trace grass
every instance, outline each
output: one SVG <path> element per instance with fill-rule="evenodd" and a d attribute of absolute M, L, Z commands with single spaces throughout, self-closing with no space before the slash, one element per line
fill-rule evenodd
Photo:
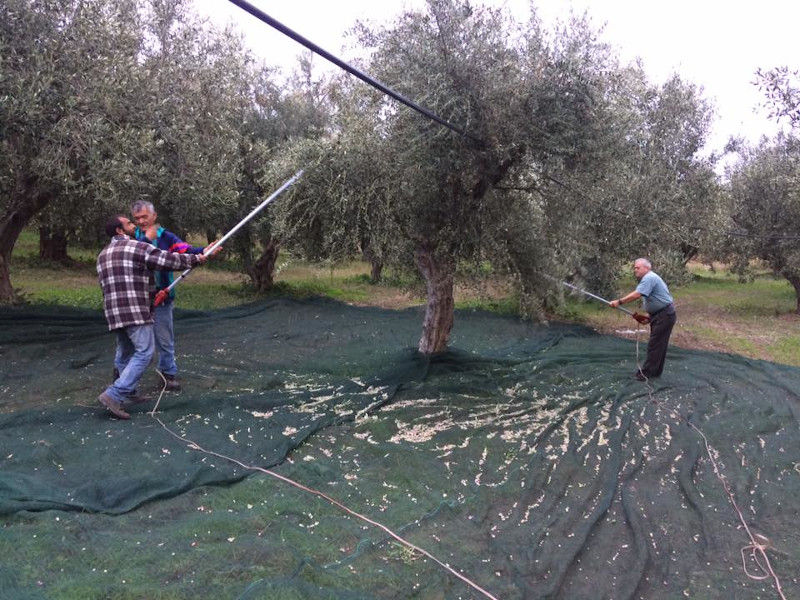
<path fill-rule="evenodd" d="M 672 342 L 683 347 L 730 352 L 800 367 L 800 317 L 795 312 L 795 294 L 788 282 L 765 271 L 757 272 L 753 280 L 743 283 L 722 268 L 712 272 L 707 265 L 694 264 L 690 267 L 694 277 L 690 284 L 673 289 L 679 316 Z M 424 291 L 407 275 L 385 269 L 383 280 L 377 284 L 370 283 L 368 265 L 360 261 L 322 265 L 305 263 L 282 253 L 276 271 L 276 285 L 270 294 L 296 297 L 325 296 L 347 303 L 397 309 L 424 303 Z M 11 267 L 12 282 L 27 302 L 38 304 L 52 304 L 101 309 L 102 299 L 95 272 L 96 248 L 70 248 L 71 266 L 42 262 L 38 257 L 38 236 L 35 230 L 25 230 L 15 247 Z M 180 285 L 178 306 L 187 309 L 210 310 L 251 302 L 261 297 L 249 284 L 248 278 L 236 270 L 235 261 L 222 259 L 196 271 Z M 456 308 L 469 310 L 486 310 L 505 315 L 519 315 L 519 298 L 511 286 L 487 267 L 481 270 L 481 284 L 456 285 Z M 569 295 L 564 308 L 554 318 L 582 323 L 609 334 L 631 337 L 636 331 L 635 323 L 619 311 L 612 311 L 598 302 L 591 302 Z M 627 275 L 620 280 L 620 293 L 633 288 L 634 280 Z"/>
<path fill-rule="evenodd" d="M 672 343 L 683 347 L 728 352 L 800 367 L 800 316 L 794 312 L 796 304 L 794 291 L 786 280 L 774 277 L 767 271 L 757 272 L 754 280 L 744 283 L 739 282 L 738 277 L 718 268 L 714 273 L 706 265 L 693 264 L 689 267 L 694 276 L 690 284 L 672 289 L 678 312 L 678 322 L 673 332 Z M 606 333 L 630 337 L 635 336 L 635 323 L 618 311 L 611 311 L 599 303 L 587 303 L 577 298 L 569 296 L 563 318 L 584 323 Z M 631 280 L 621 285 L 620 292 L 634 288 Z"/>

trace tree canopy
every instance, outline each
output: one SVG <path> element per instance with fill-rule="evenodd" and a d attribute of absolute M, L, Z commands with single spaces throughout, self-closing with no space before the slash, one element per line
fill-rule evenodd
<path fill-rule="evenodd" d="M 473 7 L 465 2 L 430 1 L 426 10 L 408 12 L 386 29 L 359 28 L 361 43 L 372 50 L 366 69 L 469 133 L 461 137 L 361 87 L 340 81 L 334 120 L 329 136 L 292 148 L 292 161 L 316 165 L 282 220 L 314 257 L 333 256 L 367 246 L 387 264 L 407 268 L 414 263 L 426 286 L 428 303 L 419 349 L 426 354 L 445 349 L 453 318 L 453 277 L 461 266 L 485 261 L 517 275 L 525 292 L 541 300 L 550 286 L 541 271 L 569 274 L 598 270 L 589 261 L 610 259 L 600 281 L 608 284 L 626 250 L 636 246 L 635 256 L 661 242 L 681 256 L 681 244 L 696 245 L 700 234 L 690 226 L 713 203 L 694 200 L 710 198 L 715 178 L 708 162 L 696 158 L 708 125 L 709 111 L 697 89 L 674 78 L 661 89 L 648 85 L 640 70 L 624 69 L 583 19 L 576 19 L 551 37 L 536 19 L 524 25 L 513 22 L 503 11 Z"/>

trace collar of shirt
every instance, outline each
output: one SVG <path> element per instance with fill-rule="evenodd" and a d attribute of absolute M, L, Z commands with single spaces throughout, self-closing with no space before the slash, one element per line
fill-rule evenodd
<path fill-rule="evenodd" d="M 156 245 L 161 236 L 165 230 L 164 226 L 159 226 L 156 233 L 156 237 L 152 240 L 148 239 L 145 232 L 141 228 L 137 227 L 135 230 L 134 235 L 135 239 L 139 241 L 144 241 L 151 244 Z"/>

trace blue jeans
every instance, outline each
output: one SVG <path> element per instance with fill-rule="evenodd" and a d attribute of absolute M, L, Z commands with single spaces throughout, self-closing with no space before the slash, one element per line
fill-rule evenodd
<path fill-rule="evenodd" d="M 105 393 L 118 402 L 122 402 L 135 391 L 138 382 L 151 361 L 155 348 L 153 325 L 146 324 L 144 325 L 136 325 L 116 330 L 117 338 L 117 346 L 114 363 L 120 374 L 113 384 L 106 389 Z"/>
<path fill-rule="evenodd" d="M 175 359 L 174 340 L 173 317 L 173 301 L 154 307 L 154 328 L 155 342 L 159 353 L 158 370 L 165 375 L 176 376 L 178 369 Z"/>

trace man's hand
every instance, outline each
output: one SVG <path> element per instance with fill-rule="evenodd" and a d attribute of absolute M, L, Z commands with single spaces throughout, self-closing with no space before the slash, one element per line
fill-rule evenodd
<path fill-rule="evenodd" d="M 642 324 L 649 324 L 650 322 L 650 317 L 647 315 L 638 312 L 634 312 L 632 316 L 636 321 Z"/>
<path fill-rule="evenodd" d="M 621 302 L 617 299 L 614 300 L 610 301 L 609 304 L 612 308 L 616 308 L 620 306 Z"/>
<path fill-rule="evenodd" d="M 196 254 L 198 255 L 194 255 L 198 258 L 198 263 L 201 264 L 206 262 L 208 258 L 209 257 L 203 254 Z"/>
<path fill-rule="evenodd" d="M 204 254 L 207 258 L 208 257 L 214 256 L 224 249 L 222 248 L 224 247 L 220 246 L 216 247 L 210 254 L 208 254 L 209 248 L 211 248 L 214 244 L 218 243 L 216 241 L 204 248 Z"/>

